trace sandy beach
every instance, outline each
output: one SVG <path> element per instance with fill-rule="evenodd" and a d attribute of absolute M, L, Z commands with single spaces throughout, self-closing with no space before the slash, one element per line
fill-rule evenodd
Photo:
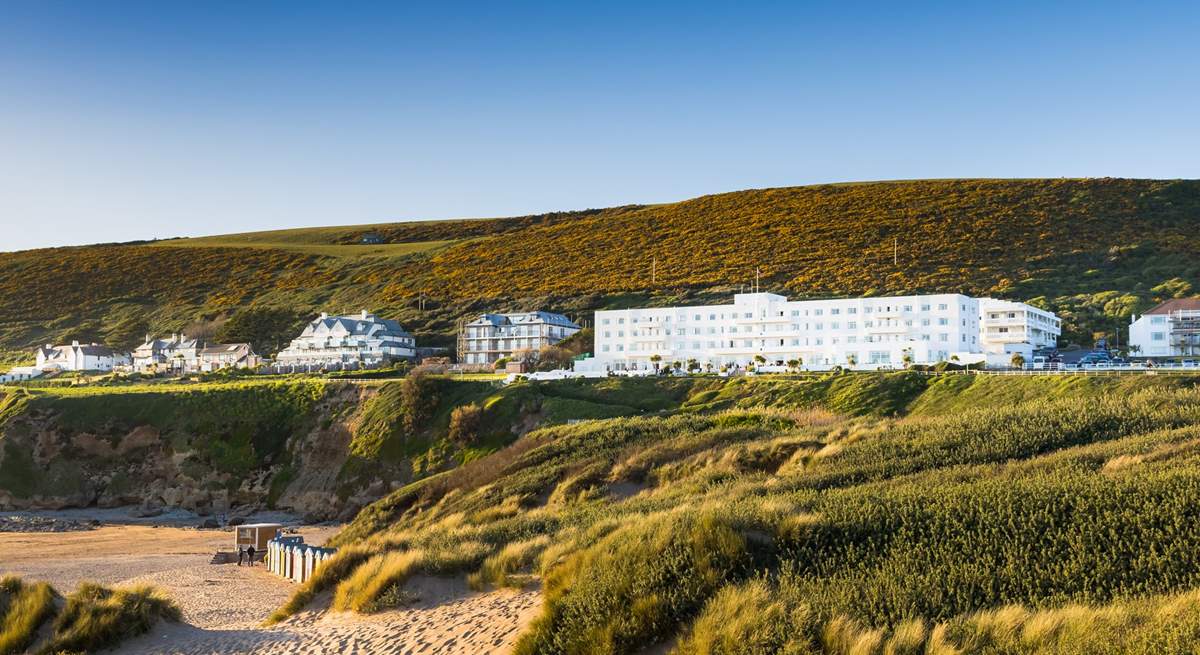
<path fill-rule="evenodd" d="M 261 628 L 262 621 L 291 595 L 294 585 L 267 572 L 265 568 L 210 563 L 214 551 L 231 548 L 232 531 L 135 524 L 105 525 L 92 530 L 55 533 L 0 532 L 0 573 L 47 581 L 65 594 L 88 579 L 110 585 L 148 582 L 160 587 L 180 605 L 185 619 L 181 624 L 161 624 L 150 633 L 124 644 L 117 653 L 172 653 L 204 655 L 222 653 L 502 653 L 508 651 L 522 628 L 536 615 L 541 603 L 537 590 L 472 592 L 461 579 L 416 578 L 408 586 L 418 599 L 408 608 L 365 616 L 328 611 L 328 598 L 318 599 L 313 608 L 270 628 Z M 307 527 L 299 531 L 309 543 L 319 544 L 337 532 L 337 527 Z"/>

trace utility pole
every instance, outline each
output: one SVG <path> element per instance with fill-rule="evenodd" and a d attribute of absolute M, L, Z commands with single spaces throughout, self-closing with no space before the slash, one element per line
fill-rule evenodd
<path fill-rule="evenodd" d="M 760 290 L 760 269 L 757 266 L 756 269 L 755 286 L 754 291 L 757 294 Z"/>
<path fill-rule="evenodd" d="M 894 266 L 898 266 L 898 237 L 894 237 L 893 260 Z"/>
<path fill-rule="evenodd" d="M 656 257 L 652 257 L 652 285 L 656 284 Z"/>

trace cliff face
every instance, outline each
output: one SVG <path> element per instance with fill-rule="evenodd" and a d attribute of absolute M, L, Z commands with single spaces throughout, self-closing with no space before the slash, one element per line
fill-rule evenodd
<path fill-rule="evenodd" d="M 546 396 L 541 388 L 523 384 L 500 388 L 486 382 L 459 382 L 416 376 L 372 386 L 321 380 L 254 380 L 235 382 L 34 389 L 0 388 L 0 510 L 136 505 L 151 513 L 161 508 L 181 508 L 201 513 L 247 513 L 260 508 L 286 510 L 315 519 L 352 518 L 359 508 L 406 484 L 492 452 L 540 425 L 582 418 L 627 415 L 640 410 L 626 405 Z M 453 422 L 455 409 L 466 406 L 470 421 Z"/>
<path fill-rule="evenodd" d="M 185 389 L 91 392 L 86 394 L 10 391 L 0 423 L 0 509 L 55 509 L 69 507 L 139 505 L 147 511 L 177 507 L 203 514 L 247 511 L 268 506 L 323 518 L 337 515 L 336 478 L 346 458 L 355 411 L 375 392 L 370 389 L 313 382 L 294 382 Z"/>

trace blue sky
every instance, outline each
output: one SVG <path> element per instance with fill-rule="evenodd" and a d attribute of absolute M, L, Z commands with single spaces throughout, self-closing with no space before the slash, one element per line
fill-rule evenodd
<path fill-rule="evenodd" d="M 938 177 L 1200 177 L 1200 3 L 653 3 L 446 3 L 156 2 L 62 3 L 29 0 L 0 6 L 0 250 L 290 227 L 515 214 L 675 200 L 729 190 L 838 181 Z"/>

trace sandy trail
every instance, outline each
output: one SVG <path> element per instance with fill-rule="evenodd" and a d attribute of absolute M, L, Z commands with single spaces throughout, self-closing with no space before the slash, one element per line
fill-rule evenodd
<path fill-rule="evenodd" d="M 419 600 L 407 608 L 367 616 L 313 609 L 270 628 L 261 628 L 261 622 L 293 593 L 294 585 L 267 572 L 262 566 L 210 565 L 211 555 L 219 548 L 230 549 L 231 532 L 197 530 L 186 528 L 122 525 L 81 532 L 53 533 L 0 533 L 0 572 L 49 581 L 62 592 L 72 591 L 80 581 L 92 580 L 107 584 L 153 583 L 168 593 L 183 609 L 184 623 L 160 625 L 150 633 L 124 644 L 120 653 L 172 653 L 204 655 L 222 653 L 501 653 L 509 651 L 519 633 L 539 611 L 541 598 L 537 590 L 472 593 L 463 581 L 421 577 L 407 585 Z M 335 532 L 336 528 L 314 528 L 301 531 L 308 543 L 319 544 Z"/>

